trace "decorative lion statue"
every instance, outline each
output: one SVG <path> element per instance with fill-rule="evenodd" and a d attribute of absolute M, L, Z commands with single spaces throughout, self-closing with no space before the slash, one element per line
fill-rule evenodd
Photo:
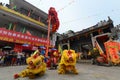
<path fill-rule="evenodd" d="M 46 63 L 44 61 L 44 57 L 42 55 L 38 55 L 40 54 L 38 50 L 36 51 L 35 51 L 33 55 L 32 54 L 30 58 L 29 56 L 26 60 L 27 64 L 28 64 L 27 68 L 23 70 L 23 71 L 19 73 L 14 75 L 14 77 L 15 79 L 21 77 L 29 77 L 31 79 L 35 78 L 36 76 L 40 76 L 44 74 L 46 70 Z"/>
<path fill-rule="evenodd" d="M 75 69 L 77 55 L 74 50 L 64 50 L 62 54 L 61 59 L 59 64 L 58 73 L 61 74 L 65 74 L 67 72 L 73 72 L 74 74 L 78 74 L 78 72 L 76 68 Z"/>

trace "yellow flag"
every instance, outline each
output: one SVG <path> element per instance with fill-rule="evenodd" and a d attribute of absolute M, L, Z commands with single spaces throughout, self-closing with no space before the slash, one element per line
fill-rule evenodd
<path fill-rule="evenodd" d="M 58 45 L 58 52 L 61 53 L 62 53 L 62 49 L 60 45 Z"/>
<path fill-rule="evenodd" d="M 38 53 L 39 52 L 38 48 L 33 54 L 34 55 Z"/>

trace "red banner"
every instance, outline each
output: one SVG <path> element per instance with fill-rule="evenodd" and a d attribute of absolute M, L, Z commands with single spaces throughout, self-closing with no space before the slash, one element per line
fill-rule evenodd
<path fill-rule="evenodd" d="M 120 44 L 119 46 L 119 42 L 111 41 L 106 42 L 104 43 L 106 51 L 107 57 L 108 55 L 108 60 L 110 60 L 110 58 L 113 62 L 117 62 L 115 61 L 119 60 L 119 55 L 118 55 Z"/>
<path fill-rule="evenodd" d="M 20 51 L 21 53 L 22 49 L 22 46 L 20 45 L 15 45 L 14 50 L 16 52 Z"/>
<path fill-rule="evenodd" d="M 40 38 L 38 37 L 25 34 L 22 34 L 22 33 L 9 30 L 2 28 L 0 28 L 0 40 L 5 41 L 19 43 L 24 44 L 25 43 L 37 46 L 44 45 L 48 44 L 47 43 L 47 39 Z"/>

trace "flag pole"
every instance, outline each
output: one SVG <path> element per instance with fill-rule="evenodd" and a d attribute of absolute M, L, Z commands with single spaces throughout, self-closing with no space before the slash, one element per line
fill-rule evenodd
<path fill-rule="evenodd" d="M 50 30 L 51 30 L 50 26 L 52 25 L 52 32 L 56 32 L 57 28 L 58 30 L 59 25 L 59 21 L 57 15 L 57 13 L 54 7 L 50 7 L 48 15 L 48 29 L 47 40 L 46 51 L 45 56 L 48 56 L 49 49 L 50 41 Z"/>
<path fill-rule="evenodd" d="M 51 20 L 51 16 L 49 16 L 48 21 L 48 30 L 47 41 L 46 52 L 45 56 L 48 56 L 49 47 L 50 41 L 50 28 Z"/>

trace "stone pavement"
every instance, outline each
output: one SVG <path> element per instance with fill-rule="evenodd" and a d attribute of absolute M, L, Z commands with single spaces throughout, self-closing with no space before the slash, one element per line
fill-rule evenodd
<path fill-rule="evenodd" d="M 35 79 L 23 78 L 15 79 L 18 80 L 120 80 L 120 67 L 114 66 L 110 67 L 100 66 L 82 63 L 77 63 L 77 65 L 76 66 L 79 72 L 79 74 L 78 75 L 70 74 L 61 75 L 57 73 L 57 70 L 47 70 L 44 76 L 39 77 Z M 16 80 L 14 79 L 13 79 L 13 75 L 16 73 L 18 73 L 27 67 L 25 66 L 12 66 L 8 67 L 0 67 L 0 80 Z"/>

